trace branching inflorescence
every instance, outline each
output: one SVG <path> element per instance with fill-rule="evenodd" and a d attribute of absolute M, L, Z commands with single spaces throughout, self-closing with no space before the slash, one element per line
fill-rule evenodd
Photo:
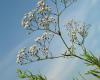
<path fill-rule="evenodd" d="M 94 56 L 91 56 L 90 52 L 87 50 L 84 44 L 85 40 L 88 35 L 88 30 L 90 26 L 89 24 L 84 23 L 73 20 L 75 19 L 67 20 L 66 23 L 65 22 L 64 26 L 66 29 L 67 36 L 69 37 L 69 42 L 71 43 L 67 43 L 64 39 L 65 39 L 63 35 L 62 34 L 61 28 L 64 28 L 61 25 L 60 21 L 60 17 L 66 9 L 67 8 L 73 3 L 77 1 L 75 0 L 53 0 L 49 1 L 52 2 L 55 7 L 54 8 L 53 10 L 50 6 L 51 5 L 47 5 L 47 1 L 49 0 L 40 0 L 37 2 L 37 6 L 29 12 L 25 14 L 21 22 L 21 26 L 30 33 L 30 34 L 35 32 L 36 31 L 41 31 L 43 32 L 40 36 L 33 40 L 37 43 L 35 44 L 34 44 L 28 48 L 24 48 L 20 49 L 17 55 L 17 63 L 22 65 L 27 64 L 33 62 L 44 60 L 58 58 L 63 57 L 61 58 L 70 57 L 75 57 L 80 59 L 84 61 L 89 64 L 94 65 L 99 65 L 99 70 L 100 68 L 100 60 Z M 62 41 L 66 48 L 65 52 L 59 56 L 52 56 L 52 51 L 50 51 L 50 45 L 52 41 L 55 36 L 55 35 L 59 36 L 59 37 Z M 77 47 L 80 47 L 82 51 L 82 56 L 77 54 Z M 94 60 L 98 61 L 98 63 L 96 63 Z M 91 71 L 87 72 L 90 73 Z M 61 7 L 61 8 L 59 7 L 60 5 Z M 94 61 L 94 63 L 92 63 L 93 61 Z M 54 10 L 55 8 L 55 12 Z M 62 4 L 59 4 L 60 3 Z M 71 45 L 68 45 L 69 44 Z M 95 59 L 92 59 L 93 58 Z"/>

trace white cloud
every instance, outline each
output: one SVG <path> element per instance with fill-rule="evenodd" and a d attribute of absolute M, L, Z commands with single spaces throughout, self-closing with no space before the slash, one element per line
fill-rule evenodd
<path fill-rule="evenodd" d="M 47 75 L 49 80 L 62 80 L 63 77 L 67 77 L 69 74 L 70 76 L 70 74 L 73 70 L 77 64 L 77 61 L 73 61 L 71 62 L 67 60 L 68 61 L 65 60 L 64 62 L 61 58 L 60 60 L 56 61 L 55 65 L 53 65 L 51 69 L 49 71 Z"/>

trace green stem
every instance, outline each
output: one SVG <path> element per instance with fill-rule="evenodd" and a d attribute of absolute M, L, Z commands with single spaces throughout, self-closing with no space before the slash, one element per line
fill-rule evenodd
<path fill-rule="evenodd" d="M 60 58 L 70 57 L 74 57 L 84 61 L 89 62 L 89 61 L 81 57 L 74 54 L 73 55 L 71 54 L 67 54 L 65 55 L 64 53 L 64 55 L 52 57 L 42 58 L 35 60 L 36 61 L 31 61 L 27 63 L 24 64 L 27 64 L 33 62 L 35 62 L 47 60 Z"/>

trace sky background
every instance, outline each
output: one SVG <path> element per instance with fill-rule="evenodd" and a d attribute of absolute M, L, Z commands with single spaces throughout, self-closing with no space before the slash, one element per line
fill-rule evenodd
<path fill-rule="evenodd" d="M 20 25 L 21 20 L 24 14 L 25 13 L 30 11 L 34 6 L 34 1 L 32 0 L 1 0 L 0 3 L 0 80 L 18 80 L 16 72 L 16 68 L 21 68 L 25 70 L 28 69 L 32 70 L 33 73 L 38 73 L 38 72 L 42 73 L 47 76 L 49 80 L 61 80 L 72 79 L 72 76 L 76 76 L 78 73 L 76 72 L 81 72 L 85 70 L 85 67 L 83 67 L 83 63 L 78 60 L 77 59 L 73 61 L 68 60 L 64 59 L 58 59 L 46 61 L 41 62 L 37 63 L 33 63 L 25 66 L 20 66 L 16 64 L 16 55 L 18 50 L 23 47 L 27 45 L 27 44 L 31 44 L 31 43 L 34 39 L 34 37 L 30 36 L 29 37 Z M 78 1 L 68 8 L 61 18 L 62 23 L 62 25 L 66 18 L 67 19 L 73 18 L 77 20 L 78 20 L 91 24 L 92 26 L 89 31 L 89 35 L 86 41 L 86 47 L 90 50 L 96 55 L 100 55 L 100 4 L 100 0 L 78 0 Z M 60 47 L 59 42 L 58 40 L 55 44 L 56 45 L 57 43 L 57 47 Z"/>

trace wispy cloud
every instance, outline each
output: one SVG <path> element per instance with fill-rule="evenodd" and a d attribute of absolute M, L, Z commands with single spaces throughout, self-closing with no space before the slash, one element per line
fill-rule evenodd
<path fill-rule="evenodd" d="M 59 59 L 61 60 L 56 61 L 55 66 L 54 64 L 48 73 L 48 79 L 51 80 L 62 80 L 63 78 L 68 76 L 68 74 L 69 76 L 71 72 L 72 72 L 76 65 L 78 65 L 77 62 L 77 60 L 71 62 L 68 60 L 62 61 L 64 60 Z"/>

